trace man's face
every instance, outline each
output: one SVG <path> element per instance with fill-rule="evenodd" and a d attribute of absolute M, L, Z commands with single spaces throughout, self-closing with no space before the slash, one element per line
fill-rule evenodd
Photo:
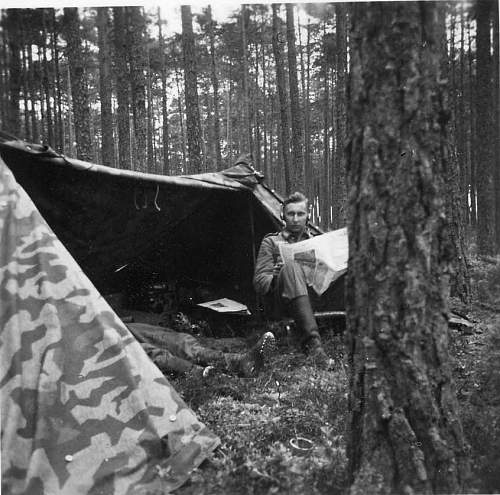
<path fill-rule="evenodd" d="M 293 233 L 299 233 L 304 230 L 307 220 L 307 203 L 305 202 L 288 203 L 284 209 L 284 218 L 287 230 Z"/>

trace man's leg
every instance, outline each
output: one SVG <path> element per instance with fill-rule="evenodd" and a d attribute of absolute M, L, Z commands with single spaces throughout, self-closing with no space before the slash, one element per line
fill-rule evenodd
<path fill-rule="evenodd" d="M 163 372 L 177 374 L 185 374 L 199 370 L 202 375 L 204 368 L 196 365 L 195 364 L 172 354 L 168 349 L 164 348 L 161 349 L 151 344 L 145 343 L 141 343 L 141 345 L 155 365 Z"/>
<path fill-rule="evenodd" d="M 163 328 L 145 324 L 134 324 L 127 324 L 129 328 L 139 341 L 148 343 L 141 345 L 154 348 L 161 347 L 155 351 L 155 363 L 161 368 L 157 361 L 165 364 L 164 368 L 175 368 L 174 372 L 187 373 L 193 366 L 199 369 L 199 365 L 213 365 L 225 371 L 247 377 L 254 376 L 259 373 L 264 363 L 268 358 L 274 348 L 275 340 L 274 335 L 270 332 L 266 332 L 250 350 L 243 354 L 226 353 L 203 346 L 196 338 L 188 334 L 173 331 Z M 147 352 L 150 356 L 153 351 Z"/>
<path fill-rule="evenodd" d="M 185 333 L 177 332 L 161 327 L 139 323 L 132 323 L 127 326 L 137 339 L 142 342 L 146 342 L 162 349 L 168 350 L 170 354 L 192 363 L 205 365 L 225 362 L 223 352 L 208 348 L 204 346 L 193 336 Z"/>
<path fill-rule="evenodd" d="M 304 271 L 301 265 L 297 263 L 286 263 L 281 270 L 278 279 L 278 289 L 281 296 L 284 300 L 290 313 L 294 320 L 297 328 L 297 338 L 300 348 L 307 354 L 311 355 L 321 361 L 327 361 L 328 358 L 323 348 L 316 321 L 311 304 Z"/>

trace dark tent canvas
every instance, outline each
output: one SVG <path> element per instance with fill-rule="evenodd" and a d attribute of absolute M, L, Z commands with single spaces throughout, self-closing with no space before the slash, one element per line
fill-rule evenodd
<path fill-rule="evenodd" d="M 65 158 L 44 147 L 3 139 L 0 143 L 0 152 L 19 183 L 23 186 L 56 234 L 100 291 L 106 293 L 117 291 L 131 283 L 138 284 L 142 278 L 150 276 L 159 280 L 181 280 L 185 283 L 204 284 L 222 289 L 222 295 L 251 305 L 254 294 L 251 284 L 255 255 L 263 235 L 280 228 L 281 199 L 263 183 L 262 178 L 247 162 L 242 161 L 232 168 L 221 172 L 187 176 L 162 176 L 115 169 Z"/>
<path fill-rule="evenodd" d="M 198 420 L 102 297 L 41 216 L 26 193 L 17 183 L 4 162 L 0 160 L 0 359 L 2 492 L 23 494 L 161 494 L 169 492 L 183 483 L 191 473 L 218 445 L 219 439 Z M 74 218 L 74 232 L 78 232 L 78 219 Z M 68 222 L 65 212 L 61 223 Z"/>

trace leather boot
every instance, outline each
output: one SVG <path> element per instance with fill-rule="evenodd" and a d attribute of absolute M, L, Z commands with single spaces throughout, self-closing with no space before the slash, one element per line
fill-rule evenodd
<path fill-rule="evenodd" d="M 328 365 L 329 359 L 323 348 L 316 321 L 308 295 L 302 295 L 289 302 L 289 308 L 297 328 L 297 338 L 299 346 L 304 353 L 312 358 L 321 366 Z"/>
<path fill-rule="evenodd" d="M 274 334 L 270 332 L 266 332 L 250 350 L 243 354 L 225 354 L 226 364 L 227 371 L 231 372 L 243 377 L 248 378 L 257 376 L 262 369 L 265 363 L 273 353 L 275 348 L 275 339 Z"/>

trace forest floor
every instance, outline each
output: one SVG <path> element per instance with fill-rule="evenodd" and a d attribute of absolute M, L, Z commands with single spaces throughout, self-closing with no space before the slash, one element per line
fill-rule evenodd
<path fill-rule="evenodd" d="M 190 481 L 176 492 L 180 495 L 245 494 L 325 494 L 345 493 L 346 485 L 346 441 L 348 385 L 345 348 L 343 332 L 329 330 L 324 336 L 326 351 L 336 360 L 332 371 L 319 371 L 286 344 L 286 339 L 279 339 L 278 351 L 262 373 L 255 379 L 218 376 L 203 380 L 187 377 L 172 380 L 176 388 L 202 421 L 220 437 L 221 445 L 209 460 L 194 472 Z M 474 323 L 470 328 L 450 329 L 450 349 L 458 398 L 465 434 L 470 446 L 472 466 L 467 492 L 472 493 L 500 493 L 500 357 L 500 259 L 487 262 L 473 261 L 471 267 L 474 301 L 470 308 L 463 308 L 458 301 L 452 300 L 450 306 Z M 306 453 L 295 451 L 290 442 L 299 436 L 312 441 L 312 448 Z"/>

